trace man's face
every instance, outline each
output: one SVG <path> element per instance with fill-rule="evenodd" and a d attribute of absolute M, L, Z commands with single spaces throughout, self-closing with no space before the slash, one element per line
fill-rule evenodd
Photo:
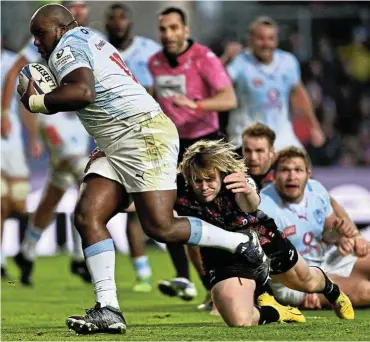
<path fill-rule="evenodd" d="M 268 63 L 272 61 L 274 51 L 277 47 L 278 43 L 278 37 L 276 28 L 266 25 L 260 24 L 255 27 L 253 33 L 250 38 L 250 44 L 253 51 L 254 55 L 264 63 Z"/>
<path fill-rule="evenodd" d="M 160 37 L 162 44 L 164 48 L 169 54 L 173 55 L 177 55 L 184 50 L 185 44 L 188 38 L 189 30 L 188 26 L 184 25 L 179 14 L 175 13 L 171 13 L 169 14 L 160 16 L 159 21 L 159 25 Z"/>
<path fill-rule="evenodd" d="M 311 174 L 310 170 L 307 170 L 307 167 L 303 158 L 297 157 L 292 158 L 288 158 L 278 163 L 277 169 L 275 173 L 275 185 L 278 192 L 283 199 L 291 203 L 299 203 L 302 199 L 304 194 L 304 190 L 308 180 Z"/>
<path fill-rule="evenodd" d="M 31 33 L 34 37 L 34 45 L 37 47 L 38 51 L 43 59 L 48 60 L 51 54 L 57 45 L 62 35 L 66 32 L 66 28 L 59 27 L 52 23 L 46 18 L 42 16 L 40 16 L 31 20 L 30 29 Z"/>
<path fill-rule="evenodd" d="M 67 7 L 77 22 L 80 26 L 86 26 L 88 22 L 88 18 L 89 10 L 87 6 L 82 2 L 77 2 Z"/>
<path fill-rule="evenodd" d="M 216 197 L 220 191 L 222 184 L 221 176 L 219 170 L 214 170 L 207 173 L 207 177 L 203 177 L 195 175 L 191 181 L 190 180 L 190 185 L 197 198 L 200 202 L 207 203 L 212 202 Z"/>
<path fill-rule="evenodd" d="M 257 137 L 243 136 L 243 155 L 245 159 L 245 163 L 248 168 L 251 175 L 253 176 L 257 176 L 265 174 L 270 169 L 274 159 L 274 152 L 273 147 L 270 146 L 269 142 L 266 137 Z"/>
<path fill-rule="evenodd" d="M 123 9 L 118 8 L 113 10 L 112 10 L 108 16 L 106 26 L 106 28 L 110 36 L 117 39 L 122 39 L 127 36 L 127 34 L 131 28 L 131 24 L 130 19 Z"/>

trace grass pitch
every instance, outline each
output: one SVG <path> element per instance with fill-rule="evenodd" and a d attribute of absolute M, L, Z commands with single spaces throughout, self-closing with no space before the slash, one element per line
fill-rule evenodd
<path fill-rule="evenodd" d="M 192 274 L 200 292 L 196 300 L 189 302 L 163 296 L 155 289 L 149 294 L 134 293 L 131 289 L 134 282 L 134 274 L 129 257 L 117 254 L 116 263 L 116 277 L 120 304 L 129 326 L 126 335 L 77 335 L 73 332 L 69 332 L 65 325 L 66 317 L 73 314 L 84 314 L 83 308 L 91 308 L 94 304 L 94 296 L 92 287 L 83 283 L 69 273 L 69 257 L 63 255 L 55 257 L 41 258 L 37 261 L 34 277 L 35 288 L 24 288 L 17 281 L 14 283 L 2 281 L 1 340 L 6 341 L 93 341 L 128 340 L 134 341 L 177 340 L 279 340 L 283 341 L 294 340 L 339 340 L 343 341 L 370 340 L 370 309 L 356 311 L 356 319 L 352 321 L 340 321 L 332 311 L 304 311 L 307 320 L 306 324 L 271 324 L 257 327 L 239 328 L 228 328 L 219 317 L 214 317 L 205 312 L 197 312 L 196 307 L 203 299 L 205 294 L 194 272 Z M 172 277 L 174 273 L 168 254 L 151 247 L 149 254 L 155 281 Z M 18 271 L 9 257 L 8 266 L 9 273 L 18 280 Z"/>

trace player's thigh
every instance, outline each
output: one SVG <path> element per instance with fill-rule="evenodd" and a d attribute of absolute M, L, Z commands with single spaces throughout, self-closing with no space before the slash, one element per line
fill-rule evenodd
<path fill-rule="evenodd" d="M 211 290 L 213 301 L 220 314 L 226 323 L 230 326 L 236 326 L 251 325 L 253 318 L 254 297 L 255 281 L 249 279 L 233 277 L 221 281 L 214 285 Z"/>
<path fill-rule="evenodd" d="M 1 186 L 2 198 L 4 198 L 4 203 L 3 208 L 4 214 L 7 213 L 6 216 L 7 216 L 13 213 L 22 214 L 26 213 L 26 200 L 30 190 L 29 178 L 25 178 L 17 177 L 19 178 L 7 177 L 2 175 L 1 180 Z"/>
<path fill-rule="evenodd" d="M 88 223 L 90 221 L 95 221 L 97 220 L 102 223 L 107 224 L 110 219 L 124 208 L 128 195 L 123 186 L 117 182 L 97 174 L 89 174 L 84 180 L 80 188 L 79 196 L 77 202 L 75 212 L 75 219 L 77 223 L 84 224 Z"/>
<path fill-rule="evenodd" d="M 139 217 L 142 226 L 145 232 L 151 234 L 155 230 L 167 230 L 171 225 L 174 218 L 173 209 L 176 198 L 176 190 L 165 190 L 163 191 L 155 191 L 136 193 L 132 194 L 135 203 L 136 211 Z"/>
<path fill-rule="evenodd" d="M 294 266 L 285 273 L 277 274 L 272 275 L 272 279 L 280 282 L 286 286 L 294 289 L 301 290 L 305 290 L 307 283 L 310 279 L 311 275 L 311 271 L 308 265 L 299 253 L 298 255 L 298 259 Z"/>

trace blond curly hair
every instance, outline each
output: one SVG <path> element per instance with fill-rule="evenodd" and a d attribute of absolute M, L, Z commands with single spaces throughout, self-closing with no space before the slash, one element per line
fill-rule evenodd
<path fill-rule="evenodd" d="M 183 160 L 179 166 L 179 170 L 183 175 L 185 179 L 188 183 L 196 177 L 207 178 L 217 169 L 220 173 L 228 174 L 236 172 L 243 172 L 248 176 L 248 169 L 245 164 L 243 159 L 234 151 L 235 146 L 222 140 L 213 141 L 207 140 L 200 140 L 189 147 L 184 154 Z"/>

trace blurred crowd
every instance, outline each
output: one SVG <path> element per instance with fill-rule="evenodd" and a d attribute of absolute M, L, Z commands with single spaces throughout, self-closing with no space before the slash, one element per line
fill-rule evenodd
<path fill-rule="evenodd" d="M 357 27 L 353 29 L 352 40 L 345 45 L 337 46 L 331 41 L 330 37 L 323 35 L 318 38 L 315 43 L 313 57 L 306 62 L 302 63 L 302 78 L 310 95 L 316 112 L 327 138 L 326 144 L 318 150 L 310 146 L 307 146 L 314 164 L 322 166 L 333 165 L 347 166 L 352 165 L 370 165 L 370 45 L 369 32 L 363 27 Z"/>

